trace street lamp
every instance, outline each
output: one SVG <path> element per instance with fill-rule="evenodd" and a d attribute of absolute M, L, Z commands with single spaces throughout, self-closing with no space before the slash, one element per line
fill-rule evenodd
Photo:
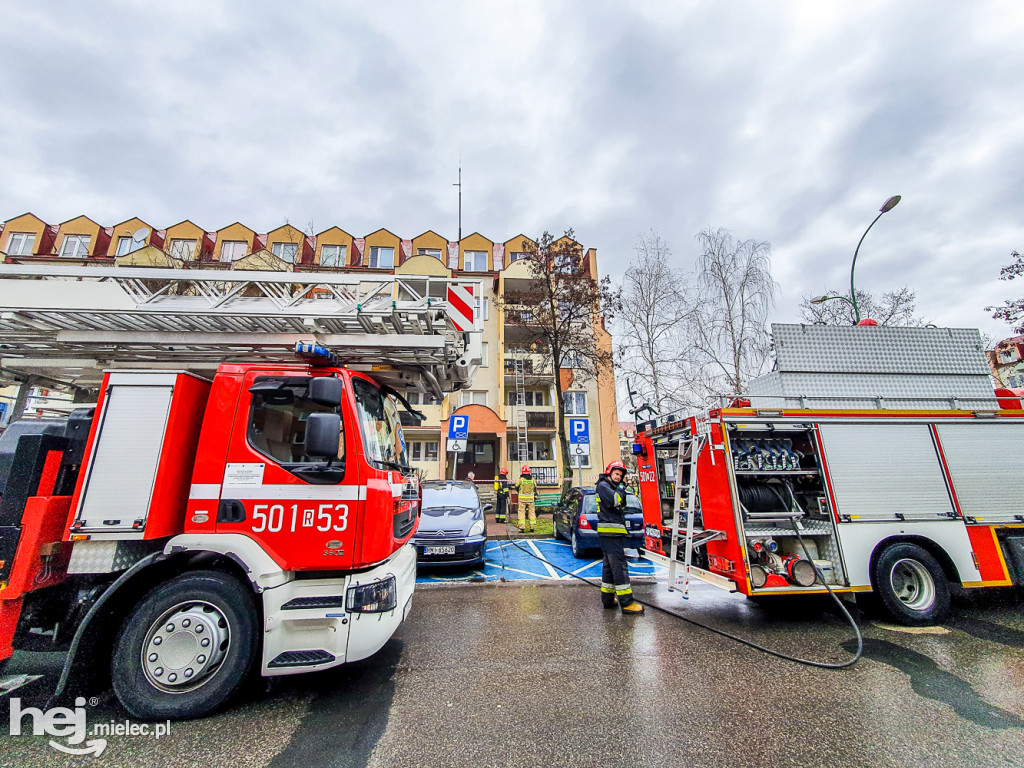
<path fill-rule="evenodd" d="M 865 231 L 857 245 L 851 267 L 851 279 L 850 298 L 849 302 L 853 308 L 855 317 L 855 323 L 859 323 L 861 320 L 859 309 L 857 305 L 854 283 L 854 271 L 860 247 L 867 234 L 881 216 L 891 210 L 901 201 L 901 195 L 894 195 L 887 199 L 880 209 L 878 214 Z M 817 297 L 824 300 L 828 297 Z"/>

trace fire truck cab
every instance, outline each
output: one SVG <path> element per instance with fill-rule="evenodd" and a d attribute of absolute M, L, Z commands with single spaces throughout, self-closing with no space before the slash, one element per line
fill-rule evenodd
<path fill-rule="evenodd" d="M 332 351 L 314 341 L 250 339 L 245 350 L 231 349 L 226 357 L 263 357 L 263 362 L 223 362 L 211 376 L 171 367 L 111 369 L 102 374 L 96 405 L 76 409 L 64 420 L 20 421 L 0 439 L 0 665 L 16 651 L 65 651 L 66 659 L 56 693 L 109 683 L 124 706 L 138 718 L 177 719 L 205 715 L 226 703 L 255 668 L 265 677 L 324 669 L 371 656 L 384 645 L 410 611 L 415 579 L 415 551 L 407 544 L 419 520 L 420 486 L 405 452 L 400 407 L 417 417 L 401 392 L 420 389 L 438 394 L 468 386 L 480 356 L 471 315 L 468 328 L 454 328 L 443 301 L 401 300 L 401 287 L 388 275 L 384 305 L 392 331 L 404 327 L 411 335 L 388 333 L 366 297 L 350 319 L 370 333 L 334 335 Z M 195 303 L 179 294 L 129 314 L 125 322 L 166 324 L 167 315 Z M 15 317 L 39 334 L 55 313 L 21 308 Z M 263 308 L 262 321 L 290 324 L 293 307 Z M 312 297 L 295 304 L 322 315 L 332 308 L 331 301 Z M 205 372 L 216 350 L 184 350 Z M 31 292 L 36 281 L 20 279 L 19 290 Z M 171 276 L 194 285 L 197 275 Z M 281 344 L 295 344 L 294 354 L 284 354 Z"/>
<path fill-rule="evenodd" d="M 685 588 L 689 575 L 751 597 L 822 593 L 827 585 L 835 592 L 872 593 L 891 618 L 910 625 L 939 622 L 950 610 L 950 584 L 980 588 L 1024 583 L 1024 505 L 1020 502 L 1024 476 L 1024 416 L 1019 399 L 995 398 L 977 334 L 955 329 L 836 328 L 775 325 L 773 329 L 779 365 L 766 381 L 753 381 L 748 397 L 688 418 L 662 418 L 638 425 L 633 451 L 637 461 L 648 553 L 670 565 L 670 586 Z M 841 364 L 807 352 L 838 348 L 847 354 Z"/>

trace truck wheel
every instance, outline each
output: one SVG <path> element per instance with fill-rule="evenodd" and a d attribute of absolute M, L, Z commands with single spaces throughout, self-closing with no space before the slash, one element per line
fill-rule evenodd
<path fill-rule="evenodd" d="M 185 574 L 152 590 L 126 618 L 115 643 L 111 670 L 114 692 L 130 714 L 140 719 L 186 719 L 204 716 L 223 706 L 245 681 L 255 658 L 259 626 L 257 609 L 251 590 L 230 576 L 218 571 L 208 570 Z"/>
<path fill-rule="evenodd" d="M 888 546 L 880 555 L 874 569 L 874 586 L 883 608 L 893 619 L 902 624 L 912 626 L 922 626 L 940 622 L 948 613 L 950 605 L 950 589 L 944 572 L 934 557 L 920 546 L 909 543 L 899 543 Z"/>

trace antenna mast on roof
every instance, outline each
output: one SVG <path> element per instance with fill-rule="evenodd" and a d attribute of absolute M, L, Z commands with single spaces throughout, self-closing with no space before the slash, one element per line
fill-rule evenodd
<path fill-rule="evenodd" d="M 460 157 L 458 172 L 458 183 L 454 183 L 453 186 L 457 186 L 459 188 L 458 197 L 458 241 L 461 242 L 462 236 L 461 213 L 461 195 L 462 191 L 461 174 L 461 155 Z"/>

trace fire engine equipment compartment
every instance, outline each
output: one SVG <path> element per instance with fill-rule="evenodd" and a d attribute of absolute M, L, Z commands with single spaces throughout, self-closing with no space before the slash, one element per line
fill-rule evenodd
<path fill-rule="evenodd" d="M 779 422 L 751 424 L 729 424 L 727 429 L 731 472 L 736 489 L 737 512 L 741 521 L 751 588 L 774 591 L 813 588 L 821 577 L 830 585 L 843 586 L 847 583 L 842 573 L 835 528 L 828 506 L 817 441 L 813 424 Z"/>

